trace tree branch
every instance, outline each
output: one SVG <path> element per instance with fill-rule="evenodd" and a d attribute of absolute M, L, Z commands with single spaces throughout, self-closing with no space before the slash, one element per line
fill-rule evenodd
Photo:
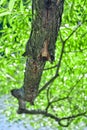
<path fill-rule="evenodd" d="M 84 75 L 78 80 L 77 81 L 75 84 L 76 85 L 73 85 L 70 89 L 69 93 L 68 94 L 69 97 L 72 91 L 73 91 L 76 86 L 81 80 L 84 76 Z"/>
<path fill-rule="evenodd" d="M 85 49 L 81 49 L 72 51 L 64 51 L 64 53 L 73 53 L 82 52 L 86 50 L 87 50 L 87 48 L 83 48 Z"/>
<path fill-rule="evenodd" d="M 17 113 L 20 114 L 24 113 L 27 114 L 37 114 L 35 115 L 39 114 L 37 115 L 43 115 L 47 117 L 49 117 L 57 121 L 58 123 L 60 120 L 61 119 L 57 117 L 50 113 L 45 112 L 47 111 L 41 110 L 31 110 L 23 109 L 19 109 L 21 110 Z"/>
<path fill-rule="evenodd" d="M 38 94 L 39 94 L 48 87 L 48 85 L 52 83 L 59 75 L 58 74 L 56 75 L 49 80 L 39 91 Z"/>
<path fill-rule="evenodd" d="M 61 36 L 62 35 L 60 35 L 62 46 L 59 60 L 57 64 L 57 65 L 54 66 L 54 68 L 57 67 L 55 74 L 55 76 L 48 81 L 39 91 L 38 94 L 42 92 L 40 91 L 42 91 L 47 88 L 49 84 L 55 80 L 59 75 L 58 72 L 59 74 L 59 69 L 61 65 L 61 63 L 63 56 L 65 45 L 65 44 L 67 41 L 73 34 L 82 24 L 79 24 L 72 32 L 64 41 Z"/>
<path fill-rule="evenodd" d="M 68 98 L 68 96 L 61 98 L 53 100 L 54 101 L 48 101 L 48 104 L 45 110 L 48 111 L 49 108 L 53 103 L 58 102 L 64 100 Z"/>
<path fill-rule="evenodd" d="M 18 114 L 23 114 L 21 113 L 30 114 L 43 115 L 47 117 L 51 117 L 49 118 L 53 119 L 58 122 L 59 125 L 63 127 L 68 127 L 72 120 L 81 116 L 86 116 L 87 111 L 83 112 L 84 113 L 79 113 L 75 115 L 69 116 L 64 117 L 60 118 L 52 114 L 47 112 L 48 111 L 40 110 L 30 110 L 24 109 L 20 109 L 20 111 L 18 111 Z M 64 124 L 61 122 L 66 120 L 67 122 L 68 123 Z"/>
<path fill-rule="evenodd" d="M 65 43 L 63 41 L 62 46 L 60 57 L 58 62 L 56 71 L 55 75 L 59 73 L 59 70 L 61 63 L 64 51 Z"/>
<path fill-rule="evenodd" d="M 70 38 L 77 30 L 82 24 L 83 23 L 79 23 L 71 33 L 63 42 L 66 43 Z"/>
<path fill-rule="evenodd" d="M 76 118 L 81 116 L 85 116 L 87 112 L 86 110 L 85 112 L 79 113 L 75 115 L 64 117 L 60 119 L 60 121 L 65 120 L 75 119 Z"/>
<path fill-rule="evenodd" d="M 54 65 L 54 66 L 47 68 L 43 69 L 45 70 L 43 71 L 53 69 L 57 67 L 57 65 Z"/>

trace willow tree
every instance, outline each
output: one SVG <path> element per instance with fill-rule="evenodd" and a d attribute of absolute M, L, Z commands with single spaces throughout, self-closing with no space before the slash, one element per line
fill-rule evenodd
<path fill-rule="evenodd" d="M 56 118 L 52 115 L 47 113 L 47 111 L 30 111 L 26 110 L 26 101 L 33 105 L 36 98 L 40 93 L 42 91 L 52 82 L 58 77 L 58 74 L 61 61 L 64 47 L 64 43 L 62 46 L 62 48 L 60 58 L 58 63 L 56 72 L 54 76 L 51 80 L 46 83 L 41 89 L 39 89 L 39 85 L 41 80 L 42 75 L 46 62 L 48 62 L 48 60 L 51 64 L 54 61 L 55 57 L 55 46 L 57 39 L 62 17 L 63 10 L 64 0 L 32 0 L 32 24 L 31 33 L 28 41 L 26 45 L 26 50 L 24 54 L 22 55 L 27 57 L 26 64 L 26 66 L 24 76 L 24 82 L 23 86 L 19 89 L 16 89 L 12 90 L 12 95 L 18 99 L 19 105 L 18 113 L 24 113 L 22 112 L 28 113 L 26 112 L 33 114 L 43 114 L 46 116 L 53 118 L 58 121 L 59 121 L 59 118 Z"/>

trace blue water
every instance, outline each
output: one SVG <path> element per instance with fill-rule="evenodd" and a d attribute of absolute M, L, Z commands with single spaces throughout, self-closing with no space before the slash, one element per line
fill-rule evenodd
<path fill-rule="evenodd" d="M 13 104 L 12 103 L 12 98 L 10 94 L 10 96 L 6 95 L 5 95 L 1 97 L 0 98 L 0 130 L 38 130 L 34 128 L 30 125 L 29 121 L 29 117 L 28 119 L 25 117 L 21 120 L 11 121 L 9 121 L 9 111 L 10 111 L 12 110 L 7 108 L 11 107 L 11 105 L 15 105 L 17 105 L 13 103 Z M 54 130 L 54 129 L 53 129 L 49 127 L 50 126 L 44 127 L 40 125 L 41 127 L 37 129 L 40 130 Z M 19 106 L 12 106 L 12 107 L 12 109 L 13 107 L 16 112 L 16 108 Z M 56 128 L 55 130 L 58 130 Z M 26 120 L 24 119 L 26 118 Z"/>

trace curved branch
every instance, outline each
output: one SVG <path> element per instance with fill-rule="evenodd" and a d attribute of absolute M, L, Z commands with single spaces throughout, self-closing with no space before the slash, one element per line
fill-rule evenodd
<path fill-rule="evenodd" d="M 61 120 L 67 120 L 74 119 L 81 116 L 85 116 L 87 113 L 87 111 L 86 111 L 82 113 L 79 113 L 75 115 L 64 117 L 59 120 L 63 121 Z"/>
<path fill-rule="evenodd" d="M 87 111 L 83 112 L 84 113 L 79 113 L 75 115 L 63 117 L 64 118 L 60 118 L 54 115 L 43 110 L 31 110 L 23 109 L 19 109 L 18 112 L 18 114 L 23 114 L 21 113 L 30 114 L 43 115 L 46 117 L 51 117 L 49 118 L 53 119 L 58 122 L 59 125 L 63 127 L 68 127 L 73 119 L 77 118 L 81 116 L 86 116 L 87 112 Z M 66 120 L 67 122 L 68 123 L 64 124 L 61 122 Z"/>

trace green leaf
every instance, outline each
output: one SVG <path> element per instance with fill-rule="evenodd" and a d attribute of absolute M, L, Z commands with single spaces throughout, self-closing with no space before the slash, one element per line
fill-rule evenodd
<path fill-rule="evenodd" d="M 21 0 L 20 5 L 20 11 L 23 12 L 24 12 L 24 10 L 23 1 Z"/>
<path fill-rule="evenodd" d="M 4 12 L 0 13 L 0 17 L 1 17 L 11 14 L 11 12 L 7 11 L 8 12 Z"/>
<path fill-rule="evenodd" d="M 5 1 L 1 0 L 0 3 L 1 6 L 4 2 Z"/>
<path fill-rule="evenodd" d="M 10 0 L 8 7 L 10 11 L 12 11 L 14 7 L 15 1 L 17 0 Z"/>

